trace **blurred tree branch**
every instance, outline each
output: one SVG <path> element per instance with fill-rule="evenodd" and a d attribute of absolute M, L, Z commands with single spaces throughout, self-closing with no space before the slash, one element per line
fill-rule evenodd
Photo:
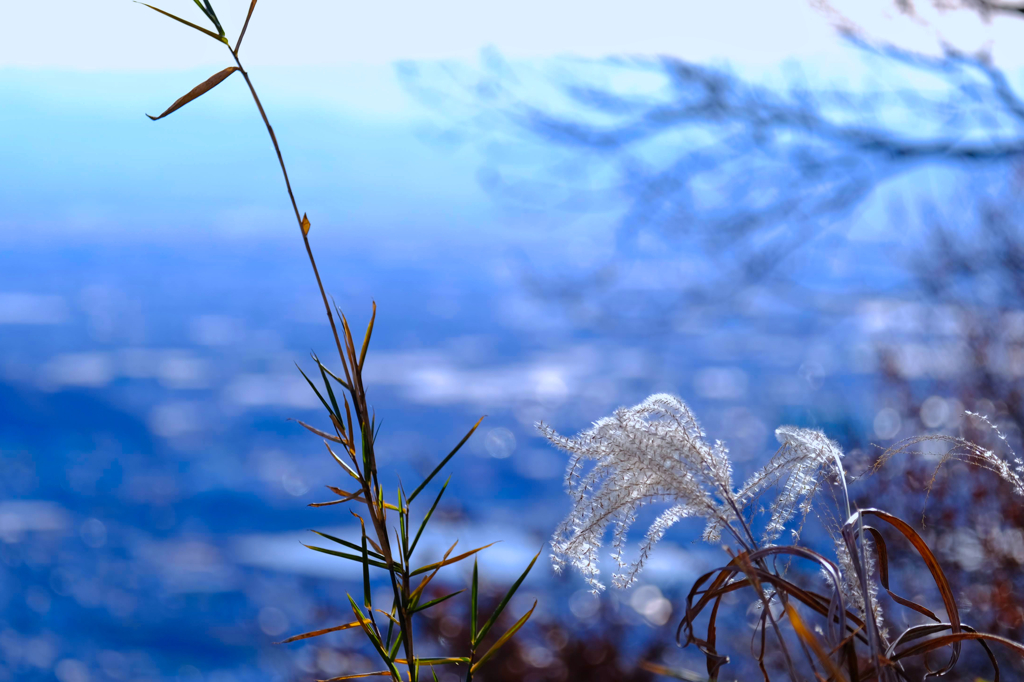
<path fill-rule="evenodd" d="M 530 289 L 573 305 L 574 292 L 611 293 L 622 279 L 623 265 L 651 251 L 710 254 L 716 265 L 701 270 L 669 292 L 645 293 L 644 315 L 730 301 L 756 283 L 784 296 L 809 285 L 796 274 L 794 255 L 810 246 L 836 243 L 838 225 L 882 184 L 924 166 L 979 170 L 996 169 L 1004 179 L 1024 155 L 1024 100 L 985 52 L 964 52 L 943 41 L 940 55 L 933 55 L 873 39 L 832 5 L 826 5 L 842 35 L 866 60 L 864 85 L 814 86 L 799 72 L 782 85 L 670 56 L 569 62 L 560 76 L 543 76 L 537 89 L 527 69 L 511 67 L 494 54 L 485 54 L 483 69 L 474 73 L 448 65 L 433 69 L 408 64 L 401 70 L 407 85 L 424 100 L 459 121 L 453 128 L 482 142 L 491 159 L 481 178 L 487 187 L 505 200 L 566 210 L 618 211 L 614 253 L 601 267 L 553 278 L 528 267 L 524 280 Z M 916 3 L 894 0 L 894 10 L 925 22 L 925 9 L 1022 16 L 1022 6 L 977 1 Z M 610 299 L 587 319 L 608 329 L 619 325 L 624 308 Z M 545 168 L 522 168 L 520 146 L 534 144 L 545 150 Z M 847 300 L 835 298 L 835 310 L 846 309 Z"/>

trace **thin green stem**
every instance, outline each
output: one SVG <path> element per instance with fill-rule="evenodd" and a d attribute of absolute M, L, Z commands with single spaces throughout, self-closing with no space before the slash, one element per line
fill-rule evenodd
<path fill-rule="evenodd" d="M 383 510 L 378 514 L 374 492 L 379 489 L 376 467 L 372 466 L 362 478 L 368 508 L 393 585 L 398 592 L 400 583 L 404 599 L 398 599 L 398 609 L 403 643 L 411 681 L 417 682 L 418 674 L 415 658 L 411 620 L 412 614 L 408 613 L 409 577 L 409 566 L 404 564 L 400 573 L 395 571 L 389 539 L 383 517 Z M 309 261 L 312 267 L 343 367 L 347 373 L 349 365 L 333 313 L 310 244 L 290 181 L 280 146 L 268 117 L 248 74 L 239 58 L 237 49 L 227 46 L 249 89 L 273 144 Z M 375 459 L 372 455 L 372 440 L 366 437 L 366 430 L 371 428 L 359 365 L 353 361 L 350 392 L 356 409 L 364 449 L 369 448 L 369 462 L 374 463 Z"/>
<path fill-rule="evenodd" d="M 279 143 L 256 91 L 247 72 L 243 66 L 236 52 L 228 45 L 229 51 L 245 81 L 261 116 L 273 144 L 285 182 L 286 187 L 302 237 L 317 283 L 322 298 L 339 354 L 344 364 L 345 358 L 339 334 L 313 253 L 309 242 L 308 235 L 302 228 L 302 220 L 290 181 Z"/>

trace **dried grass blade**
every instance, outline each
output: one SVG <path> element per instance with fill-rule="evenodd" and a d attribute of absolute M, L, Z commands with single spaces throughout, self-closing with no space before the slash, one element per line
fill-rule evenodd
<path fill-rule="evenodd" d="M 279 644 L 286 644 L 301 640 L 310 638 L 333 632 L 340 631 L 356 627 L 359 627 L 359 622 L 357 621 L 342 625 L 308 632 L 293 636 L 276 643 Z"/>
<path fill-rule="evenodd" d="M 842 671 L 806 625 L 792 604 L 786 602 L 785 607 L 786 613 L 794 630 L 800 639 L 812 650 L 819 661 L 832 677 L 839 682 L 846 682 L 846 678 Z"/>
<path fill-rule="evenodd" d="M 889 580 L 887 558 L 887 549 L 883 538 L 878 530 L 870 526 L 865 525 L 864 530 L 872 536 L 872 540 L 875 546 L 879 568 L 880 582 L 891 598 L 897 603 L 913 610 L 937 622 L 942 622 L 933 612 L 922 605 L 894 593 L 889 586 Z"/>
<path fill-rule="evenodd" d="M 237 56 L 239 50 L 250 20 L 258 0 L 252 0 L 245 20 L 242 29 L 236 42 L 236 45 L 233 51 L 236 56 Z"/>
<path fill-rule="evenodd" d="M 348 492 L 334 486 L 328 485 L 324 487 L 326 487 L 332 492 L 341 497 L 346 498 L 351 498 L 356 496 L 362 494 L 363 490 L 358 490 L 354 492 Z"/>
<path fill-rule="evenodd" d="M 376 311 L 376 304 L 374 300 L 372 303 L 372 315 L 365 334 L 363 344 L 360 353 L 358 365 L 360 373 L 362 371 L 365 358 L 371 337 L 375 319 Z"/>
<path fill-rule="evenodd" d="M 496 541 L 469 551 L 455 557 L 421 567 L 408 574 L 412 577 L 431 571 L 434 571 L 442 567 L 456 563 L 480 551 L 496 544 Z"/>
<path fill-rule="evenodd" d="M 329 446 L 325 441 L 325 445 L 330 453 L 337 463 L 344 468 L 349 475 L 361 484 L 363 483 L 361 476 L 341 459 Z"/>
<path fill-rule="evenodd" d="M 317 680 L 317 682 L 339 682 L 344 680 L 348 680 L 368 677 L 377 676 L 391 676 L 394 674 L 386 669 L 382 671 L 378 671 L 363 673 L 348 675 L 332 678 L 325 680 Z"/>
<path fill-rule="evenodd" d="M 327 373 L 330 376 L 336 381 L 343 387 L 351 392 L 352 389 L 349 383 L 332 372 L 329 368 L 324 365 L 323 368 Z"/>
<path fill-rule="evenodd" d="M 732 559 L 727 566 L 709 572 L 701 576 L 693 585 L 687 599 L 687 610 L 677 628 L 676 637 L 677 643 L 684 627 L 687 631 L 687 642 L 696 641 L 693 635 L 693 621 L 701 613 L 708 603 L 722 594 L 720 591 L 727 581 L 739 568 L 740 562 L 749 554 L 744 551 Z M 692 600 L 695 595 L 701 592 L 701 587 L 712 575 L 716 576 L 709 587 L 703 591 L 701 598 L 696 605 L 692 605 Z M 733 585 L 740 585 L 740 583 L 733 583 Z"/>
<path fill-rule="evenodd" d="M 896 638 L 889 647 L 886 653 L 887 658 L 894 660 L 893 655 L 897 647 L 905 642 L 911 641 L 950 629 L 950 623 L 936 623 L 909 627 Z M 1000 682 L 1000 667 L 993 651 L 985 639 L 979 639 L 978 641 L 985 651 L 993 668 L 994 676 L 993 682 Z M 962 631 L 970 633 L 977 633 L 977 629 L 961 623 Z"/>
<path fill-rule="evenodd" d="M 965 641 L 989 641 L 998 643 L 1010 649 L 1024 658 L 1024 645 L 1006 638 L 987 633 L 961 631 L 959 633 L 942 636 L 922 643 L 898 653 L 893 656 L 891 660 L 896 661 L 906 658 L 923 654 L 945 646 L 952 645 Z"/>
<path fill-rule="evenodd" d="M 374 610 L 388 618 L 391 622 L 395 624 L 399 624 L 399 621 L 394 617 L 393 613 L 390 613 L 376 607 Z"/>
<path fill-rule="evenodd" d="M 340 444 L 344 444 L 342 440 L 338 436 L 326 433 L 299 420 L 289 419 L 289 421 L 295 421 L 308 430 L 321 437 Z"/>
<path fill-rule="evenodd" d="M 211 90 L 222 82 L 233 73 L 238 70 L 238 67 L 227 67 L 209 78 L 178 99 L 160 115 L 156 117 L 147 114 L 147 117 L 154 121 L 162 119 L 177 110 Z"/>
<path fill-rule="evenodd" d="M 881 510 L 868 508 L 861 510 L 853 516 L 859 518 L 868 515 L 881 519 L 901 532 L 913 546 L 928 568 L 936 585 L 940 592 L 951 626 L 952 634 L 948 636 L 952 649 L 950 660 L 939 674 L 944 674 L 953 668 L 959 657 L 961 640 L 954 638 L 961 630 L 961 626 L 958 608 L 952 589 L 937 558 L 917 532 L 907 523 L 895 516 Z M 847 521 L 846 527 L 857 521 L 852 518 Z"/>
<path fill-rule="evenodd" d="M 706 676 L 687 670 L 677 670 L 649 661 L 641 661 L 639 665 L 640 668 L 654 674 L 675 679 L 682 680 L 685 682 L 709 682 Z"/>
<path fill-rule="evenodd" d="M 353 387 L 361 384 L 359 368 L 355 352 L 354 342 L 349 325 L 346 318 L 343 314 L 341 317 L 345 340 L 345 349 L 348 362 L 353 370 Z"/>
<path fill-rule="evenodd" d="M 362 497 L 351 497 L 353 498 L 348 498 L 318 503 L 310 503 L 306 506 L 317 508 L 341 504 L 351 501 L 365 503 L 365 499 Z"/>
<path fill-rule="evenodd" d="M 717 616 L 721 600 L 720 596 L 715 599 L 709 619 L 708 628 L 708 632 L 703 653 L 706 655 L 706 665 L 709 679 L 716 680 L 719 669 L 729 661 L 728 657 L 720 655 L 716 650 L 717 632 Z"/>
<path fill-rule="evenodd" d="M 447 559 L 458 543 L 458 539 L 447 551 L 443 556 L 442 562 L 439 562 L 429 575 L 422 579 L 419 585 L 409 596 L 407 603 L 412 607 L 416 605 L 419 598 L 428 584 L 437 574 L 443 563 Z"/>

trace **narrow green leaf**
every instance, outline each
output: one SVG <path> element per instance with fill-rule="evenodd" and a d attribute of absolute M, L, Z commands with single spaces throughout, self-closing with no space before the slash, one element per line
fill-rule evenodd
<path fill-rule="evenodd" d="M 524 572 L 515 582 L 511 587 L 503 599 L 479 632 L 474 637 L 472 641 L 472 646 L 477 647 L 486 635 L 521 584 L 525 579 L 543 550 L 543 547 L 534 557 Z"/>
<path fill-rule="evenodd" d="M 402 637 L 397 637 L 392 644 L 388 651 L 389 657 L 393 660 L 396 658 L 402 641 Z M 393 624 L 389 624 L 389 636 L 392 625 Z"/>
<path fill-rule="evenodd" d="M 243 26 L 236 43 L 234 50 L 235 55 L 237 56 L 239 50 L 253 12 L 257 3 L 257 0 L 252 0 Z"/>
<path fill-rule="evenodd" d="M 421 604 L 410 610 L 410 614 L 425 610 L 450 598 L 462 593 L 466 590 L 464 589 L 458 591 L 433 600 L 427 603 Z"/>
<path fill-rule="evenodd" d="M 321 372 L 321 374 L 333 408 L 332 416 L 336 418 L 340 418 L 341 411 L 332 388 L 326 374 L 324 368 L 315 354 L 312 354 L 313 359 L 315 360 Z"/>
<path fill-rule="evenodd" d="M 470 626 L 470 637 L 472 641 L 477 631 L 478 607 L 478 565 L 477 558 L 474 558 L 474 563 L 471 586 L 471 603 Z"/>
<path fill-rule="evenodd" d="M 362 548 L 356 544 L 316 530 L 310 530 L 314 533 L 329 540 L 358 551 L 362 551 Z M 369 556 L 382 562 L 385 561 L 385 557 L 371 550 L 367 552 Z"/>
<path fill-rule="evenodd" d="M 212 23 L 212 17 L 207 9 L 200 0 L 193 0 L 194 2 L 204 14 Z"/>
<path fill-rule="evenodd" d="M 372 643 L 374 643 L 378 649 L 378 653 L 383 653 L 380 640 L 376 633 L 369 626 L 370 622 L 369 619 L 355 601 L 350 594 L 346 594 L 357 620 L 368 636 Z"/>
<path fill-rule="evenodd" d="M 229 67 L 215 74 L 205 81 L 174 102 L 171 106 L 158 116 L 154 117 L 147 114 L 147 117 L 154 121 L 161 119 L 211 90 L 219 84 L 239 68 L 236 67 Z"/>
<path fill-rule="evenodd" d="M 474 554 L 497 543 L 493 542 L 481 547 L 474 549 L 450 559 L 446 559 L 419 568 L 408 574 L 412 577 L 449 565 L 456 563 Z M 517 582 L 515 587 L 519 587 Z"/>
<path fill-rule="evenodd" d="M 386 647 L 389 651 L 389 655 L 390 654 L 392 643 L 396 643 L 400 641 L 401 637 L 396 640 L 392 639 L 394 632 L 394 626 L 395 624 L 392 618 L 389 622 L 386 641 Z"/>
<path fill-rule="evenodd" d="M 315 546 L 306 545 L 301 543 L 306 547 L 312 550 L 338 557 L 347 559 L 363 564 L 365 559 L 361 556 L 349 554 Z M 387 570 L 387 566 L 384 563 L 370 559 L 365 562 L 369 565 Z"/>
<path fill-rule="evenodd" d="M 332 409 L 315 385 L 309 378 L 298 364 L 296 362 L 295 365 L 319 399 L 325 408 L 330 413 Z"/>
<path fill-rule="evenodd" d="M 362 518 L 353 512 L 351 513 L 359 519 L 361 526 L 361 549 L 363 557 L 363 572 L 364 594 L 364 604 L 368 612 L 371 619 L 373 618 L 372 613 L 372 606 L 371 591 L 369 573 L 369 557 L 367 545 L 367 538 L 364 524 Z"/>
<path fill-rule="evenodd" d="M 362 628 L 367 635 L 377 652 L 388 667 L 392 674 L 396 680 L 402 680 L 401 675 L 394 662 L 388 655 L 384 649 L 382 643 L 377 635 L 370 626 L 370 622 L 364 615 L 351 595 L 346 595 L 350 602 L 352 608 Z"/>
<path fill-rule="evenodd" d="M 407 521 L 408 517 L 407 507 L 403 505 L 403 490 L 401 484 L 399 484 L 398 491 L 399 523 L 399 541 L 402 552 L 403 559 L 408 565 L 408 554 L 409 546 L 408 525 Z"/>
<path fill-rule="evenodd" d="M 198 0 L 193 0 L 194 2 L 199 8 L 211 23 L 213 22 L 213 18 L 210 12 L 207 7 L 205 7 L 203 3 Z"/>
<path fill-rule="evenodd" d="M 410 504 L 415 499 L 422 490 L 459 450 L 476 430 L 486 415 L 479 419 L 453 450 L 449 453 L 414 491 L 409 497 Z"/>
<path fill-rule="evenodd" d="M 204 3 L 201 4 L 198 0 L 194 0 L 207 17 L 215 26 L 218 30 L 219 36 L 223 37 L 225 33 L 217 17 L 209 0 L 204 0 Z"/>
<path fill-rule="evenodd" d="M 373 435 L 372 442 L 375 445 L 376 440 L 383 422 L 383 417 L 381 423 L 377 424 Z"/>
<path fill-rule="evenodd" d="M 489 659 L 509 640 L 510 640 L 527 621 L 535 610 L 538 601 L 534 601 L 533 607 L 496 641 L 494 645 L 472 666 L 473 672 Z"/>
<path fill-rule="evenodd" d="M 206 29 L 151 5 L 142 2 L 138 2 L 138 0 L 133 0 L 137 4 L 141 4 L 149 8 L 203 33 L 221 42 L 227 43 L 227 39 Z"/>
<path fill-rule="evenodd" d="M 422 533 L 436 508 L 451 479 L 450 475 L 439 492 L 434 502 L 421 523 L 419 528 L 411 545 L 408 552 L 408 556 L 411 556 L 414 551 Z"/>

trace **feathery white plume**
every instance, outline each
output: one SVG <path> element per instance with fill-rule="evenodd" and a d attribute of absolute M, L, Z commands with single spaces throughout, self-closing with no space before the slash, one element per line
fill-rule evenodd
<path fill-rule="evenodd" d="M 572 511 L 557 529 L 552 540 L 554 567 L 560 571 L 568 562 L 579 571 L 595 591 L 605 588 L 599 580 L 598 554 L 608 527 L 613 525 L 612 555 L 619 567 L 612 580 L 617 587 L 628 587 L 635 579 L 653 547 L 673 524 L 686 517 L 700 517 L 709 522 L 703 539 L 718 543 L 724 530 L 729 529 L 741 544 L 754 541 L 740 515 L 764 489 L 785 480 L 783 489 L 772 505 L 764 540 L 767 544 L 778 538 L 799 507 L 806 513 L 821 470 L 837 471 L 840 448 L 819 431 L 783 426 L 775 433 L 782 446 L 774 458 L 737 492 L 732 487 L 732 470 L 726 446 L 720 441 L 708 444 L 698 422 L 683 400 L 667 394 L 655 394 L 633 408 L 621 408 L 572 439 L 560 435 L 544 424 L 536 425 L 551 443 L 571 454 L 565 482 L 573 503 Z M 637 559 L 631 563 L 622 559 L 628 532 L 641 506 L 662 500 L 673 503 L 648 529 Z M 583 472 L 585 460 L 594 460 L 593 469 Z"/>
<path fill-rule="evenodd" d="M 614 525 L 613 554 L 621 569 L 615 576 L 615 585 L 628 586 L 639 572 L 648 553 L 669 527 L 682 518 L 689 516 L 717 519 L 726 525 L 735 515 L 724 501 L 731 492 L 731 466 L 725 446 L 719 442 L 709 444 L 695 417 L 681 400 L 668 394 L 654 394 L 635 407 L 617 409 L 613 416 L 598 420 L 592 428 L 573 438 L 563 437 L 542 423 L 537 426 L 551 442 L 571 455 L 566 476 L 567 489 L 573 500 L 573 509 L 556 531 L 552 540 L 554 565 L 557 571 L 570 562 L 596 591 L 605 588 L 598 580 L 598 552 L 609 525 Z M 629 565 L 621 559 L 626 537 L 638 509 L 646 503 L 668 500 L 676 503 L 656 521 L 649 530 L 638 560 Z M 595 460 L 595 466 L 587 473 L 582 472 L 584 460 Z"/>

